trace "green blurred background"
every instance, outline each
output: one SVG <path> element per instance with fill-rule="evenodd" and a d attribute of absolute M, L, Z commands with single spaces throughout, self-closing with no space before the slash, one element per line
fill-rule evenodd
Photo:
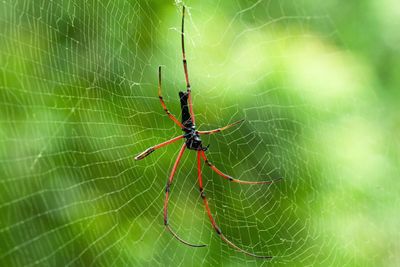
<path fill-rule="evenodd" d="M 172 188 L 170 208 L 170 225 L 190 242 L 208 244 L 207 248 L 196 249 L 184 246 L 164 230 L 162 214 L 164 187 L 179 146 L 175 144 L 154 153 L 143 161 L 136 162 L 132 158 L 145 148 L 181 134 L 161 109 L 157 95 L 157 67 L 163 65 L 164 97 L 171 111 L 179 116 L 178 91 L 185 88 L 179 37 L 182 2 L 131 0 L 51 1 L 5 0 L 0 6 L 0 266 L 249 266 L 400 266 L 400 191 L 399 174 L 400 34 L 400 3 L 395 0 L 314 1 L 296 0 L 184 1 L 189 10 L 186 22 L 186 47 L 198 126 L 201 130 L 215 128 L 243 118 L 247 119 L 240 127 L 204 138 L 204 144 L 210 144 L 208 158 L 223 171 L 240 179 L 259 180 L 283 177 L 283 182 L 273 185 L 251 186 L 230 184 L 205 167 L 203 171 L 210 206 L 223 233 L 239 246 L 254 253 L 275 256 L 269 261 L 255 259 L 236 252 L 221 241 L 211 228 L 198 193 L 194 151 L 189 151 L 184 156 Z"/>

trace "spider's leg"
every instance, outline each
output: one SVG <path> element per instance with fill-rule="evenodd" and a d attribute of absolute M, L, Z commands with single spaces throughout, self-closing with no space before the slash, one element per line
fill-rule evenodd
<path fill-rule="evenodd" d="M 185 77 L 187 90 L 188 98 L 189 110 L 192 120 L 194 126 L 195 124 L 195 116 L 193 111 L 193 107 L 191 93 L 191 88 L 189 79 L 187 63 L 185 50 L 184 37 L 184 26 L 185 10 L 185 6 L 183 6 L 182 13 L 182 18 L 181 37 L 182 52 L 183 62 L 184 71 Z"/>
<path fill-rule="evenodd" d="M 246 181 L 235 179 L 232 177 L 226 174 L 225 174 L 218 169 L 212 164 L 208 160 L 204 152 L 205 151 L 200 151 L 202 157 L 207 165 L 220 176 L 232 182 L 244 184 L 271 184 L 279 181 L 283 179 L 282 178 L 278 178 L 273 180 L 265 181 Z"/>
<path fill-rule="evenodd" d="M 161 91 L 162 86 L 161 77 L 161 66 L 159 66 L 159 75 L 158 90 L 158 94 L 162 107 L 166 113 L 170 118 L 172 120 L 181 128 L 185 128 L 184 127 L 178 119 L 173 115 L 170 112 L 167 108 L 162 96 Z"/>
<path fill-rule="evenodd" d="M 199 134 L 212 134 L 217 133 L 232 127 L 238 125 L 244 121 L 244 119 L 237 121 L 231 124 L 227 125 L 223 127 L 218 128 L 213 130 L 203 131 L 198 131 Z"/>
<path fill-rule="evenodd" d="M 272 258 L 272 256 L 260 255 L 254 254 L 245 250 L 241 248 L 240 248 L 224 236 L 221 231 L 219 227 L 216 223 L 214 218 L 211 213 L 207 199 L 204 192 L 202 179 L 201 164 L 201 155 L 202 151 L 198 151 L 197 154 L 198 179 L 201 196 L 203 200 L 205 209 L 210 220 L 213 228 L 223 241 L 233 248 L 247 255 L 252 256 L 257 258 L 270 259 Z"/>
<path fill-rule="evenodd" d="M 153 152 L 158 149 L 165 146 L 170 144 L 174 142 L 183 138 L 185 137 L 182 135 L 181 135 L 159 144 L 146 149 L 146 150 L 142 152 L 135 157 L 135 160 L 140 160 L 146 157 Z"/>
<path fill-rule="evenodd" d="M 164 224 L 167 230 L 178 240 L 184 244 L 193 247 L 203 247 L 206 245 L 202 245 L 192 244 L 184 240 L 177 235 L 171 228 L 168 223 L 168 205 L 169 199 L 170 187 L 173 181 L 174 175 L 175 173 L 181 158 L 186 147 L 186 144 L 183 144 L 182 148 L 180 150 L 177 158 L 175 162 L 167 183 L 165 192 L 166 192 L 164 204 Z"/>

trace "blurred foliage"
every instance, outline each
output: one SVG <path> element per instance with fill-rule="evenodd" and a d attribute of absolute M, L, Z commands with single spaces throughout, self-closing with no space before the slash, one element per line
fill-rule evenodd
<path fill-rule="evenodd" d="M 173 188 L 174 197 L 171 202 L 171 224 L 187 239 L 209 244 L 207 250 L 184 247 L 164 231 L 162 217 L 165 183 L 179 145 L 173 145 L 140 162 L 133 161 L 133 156 L 148 147 L 180 134 L 161 109 L 157 95 L 157 65 L 163 65 L 163 89 L 168 106 L 174 114 L 179 114 L 178 91 L 184 89 L 179 35 L 182 3 L 178 1 L 53 1 L 5 0 L 0 5 L 0 211 L 0 266 L 95 266 L 202 265 L 377 266 L 396 266 L 400 265 L 399 244 L 399 143 L 400 55 L 399 50 L 400 4 L 394 0 L 359 0 L 343 3 L 336 0 L 316 1 L 275 0 L 255 1 L 187 1 L 186 38 L 189 68 L 198 123 L 201 129 L 214 128 L 242 118 L 247 120 L 238 129 L 204 138 L 204 144 L 210 144 L 209 158 L 224 171 L 242 179 L 285 178 L 281 184 L 258 187 L 242 187 L 230 184 L 204 168 L 207 195 L 221 227 L 238 245 L 256 253 L 277 256 L 270 262 L 249 258 L 225 246 L 211 229 L 198 194 L 193 154 L 184 157 Z"/>

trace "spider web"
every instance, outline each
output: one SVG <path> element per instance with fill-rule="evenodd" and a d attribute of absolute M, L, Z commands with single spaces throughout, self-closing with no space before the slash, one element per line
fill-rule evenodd
<path fill-rule="evenodd" d="M 56 266 L 241 265 L 350 265 L 356 256 L 350 246 L 328 226 L 338 206 L 332 196 L 325 197 L 334 188 L 339 191 L 343 186 L 335 180 L 335 167 L 324 154 L 324 136 L 334 128 L 328 119 L 336 114 L 319 99 L 330 97 L 329 89 L 318 75 L 318 65 L 309 71 L 305 70 L 315 57 L 333 57 L 336 51 L 326 48 L 336 34 L 328 14 L 306 1 L 239 1 L 228 3 L 211 1 L 187 2 L 186 35 L 187 54 L 197 123 L 200 129 L 212 129 L 245 118 L 245 122 L 237 128 L 202 138 L 210 147 L 207 156 L 221 170 L 239 179 L 258 181 L 282 177 L 284 181 L 271 185 L 240 185 L 226 182 L 204 165 L 203 172 L 206 192 L 212 212 L 225 235 L 240 247 L 253 253 L 275 256 L 271 261 L 260 261 L 236 252 L 219 239 L 206 216 L 198 190 L 194 151 L 185 152 L 171 189 L 170 224 L 186 240 L 209 245 L 204 249 L 194 249 L 177 242 L 163 227 L 162 211 L 166 181 L 179 148 L 177 143 L 161 149 L 142 161 L 134 162 L 133 157 L 148 147 L 181 134 L 161 109 L 157 95 L 157 66 L 163 65 L 164 98 L 171 112 L 179 116 L 178 90 L 184 90 L 179 33 L 182 2 L 157 3 L 148 1 L 2 1 L 1 7 L 0 96 L 0 167 L 1 182 L 0 261 L 5 266 Z M 328 88 L 322 93 L 315 88 L 323 85 Z"/>

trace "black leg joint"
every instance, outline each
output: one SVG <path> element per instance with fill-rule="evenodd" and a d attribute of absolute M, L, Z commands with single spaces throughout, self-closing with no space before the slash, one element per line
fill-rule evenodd
<path fill-rule="evenodd" d="M 200 194 L 202 199 L 205 199 L 206 196 L 203 190 L 203 188 L 200 188 Z"/>
<path fill-rule="evenodd" d="M 215 225 L 215 229 L 218 235 L 221 235 L 222 233 L 220 229 L 217 225 Z"/>
<path fill-rule="evenodd" d="M 201 150 L 203 151 L 207 151 L 210 145 L 209 143 L 206 147 L 202 147 Z"/>
<path fill-rule="evenodd" d="M 168 193 L 170 192 L 170 183 L 168 182 L 166 186 L 165 192 Z"/>

